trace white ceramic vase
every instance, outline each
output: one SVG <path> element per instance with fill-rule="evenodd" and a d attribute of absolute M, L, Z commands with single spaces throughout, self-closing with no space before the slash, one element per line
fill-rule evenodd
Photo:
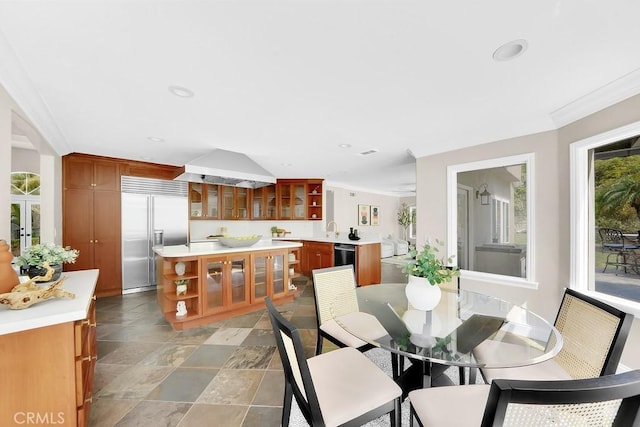
<path fill-rule="evenodd" d="M 429 311 L 437 306 L 441 298 L 441 291 L 439 286 L 435 285 L 431 285 L 428 279 L 409 275 L 409 280 L 405 290 L 407 298 L 412 307 L 419 310 Z"/>
<path fill-rule="evenodd" d="M 186 268 L 186 266 L 184 262 L 177 262 L 174 267 L 174 269 L 177 275 L 180 276 L 184 275 Z"/>

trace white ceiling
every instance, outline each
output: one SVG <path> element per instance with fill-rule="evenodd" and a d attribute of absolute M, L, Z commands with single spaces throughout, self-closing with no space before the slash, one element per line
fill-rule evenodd
<path fill-rule="evenodd" d="M 377 0 L 63 1 L 1 1 L 0 6 L 0 82 L 20 105 L 37 128 L 58 153 L 79 152 L 180 165 L 214 148 L 244 152 L 277 177 L 319 177 L 350 188 L 399 194 L 415 185 L 415 157 L 550 129 L 640 91 L 639 2 L 627 0 L 523 1 L 508 0 L 447 2 L 394 0 Z M 491 58 L 496 47 L 515 39 L 528 40 L 528 50 L 515 60 L 498 62 Z M 170 85 L 186 86 L 196 94 L 193 98 L 178 98 L 168 91 Z M 357 154 L 370 149 L 380 150 L 366 157 Z M 159 137 L 165 141 L 153 143 L 147 137 Z"/>

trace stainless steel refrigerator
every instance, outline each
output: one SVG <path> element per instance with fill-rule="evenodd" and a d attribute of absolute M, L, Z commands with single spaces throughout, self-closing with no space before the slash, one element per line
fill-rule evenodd
<path fill-rule="evenodd" d="M 154 242 L 154 235 L 161 231 L 164 245 L 179 245 L 188 243 L 188 202 L 187 195 L 189 185 L 185 182 L 131 177 L 123 176 L 122 181 L 122 198 L 121 203 L 122 209 L 122 272 L 123 294 L 155 289 L 157 283 L 156 276 L 155 255 L 152 249 Z"/>

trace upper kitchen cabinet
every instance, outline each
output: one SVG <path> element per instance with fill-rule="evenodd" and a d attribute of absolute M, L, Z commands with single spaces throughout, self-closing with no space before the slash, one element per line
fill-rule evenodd
<path fill-rule="evenodd" d="M 221 186 L 213 184 L 189 183 L 189 195 L 190 219 L 220 219 L 220 207 L 221 199 L 220 194 L 221 190 Z"/>
<path fill-rule="evenodd" d="M 261 220 L 277 219 L 277 208 L 276 185 L 268 185 L 270 186 L 261 187 L 253 189 L 251 216 L 252 219 Z"/>
<path fill-rule="evenodd" d="M 65 157 L 65 188 L 76 189 L 104 190 L 109 191 L 120 191 L 120 164 L 115 161 L 80 155 L 70 155 Z"/>
<path fill-rule="evenodd" d="M 221 186 L 222 196 L 222 219 L 229 220 L 246 220 L 250 219 L 249 213 L 250 199 L 250 189 L 241 187 Z"/>
<path fill-rule="evenodd" d="M 285 179 L 277 181 L 279 205 L 278 219 L 307 220 L 318 220 L 322 219 L 323 192 L 322 188 L 323 180 L 319 179 Z"/>
<path fill-rule="evenodd" d="M 278 207 L 279 205 L 278 219 L 285 220 L 302 220 L 307 219 L 306 214 L 307 214 L 306 205 L 307 207 L 306 184 L 305 180 L 287 180 L 278 180 L 277 184 L 278 190 Z"/>
<path fill-rule="evenodd" d="M 307 198 L 308 202 L 307 209 L 307 219 L 312 220 L 322 220 L 323 190 L 323 180 L 317 179 L 315 180 L 308 180 L 306 185 L 307 189 Z"/>

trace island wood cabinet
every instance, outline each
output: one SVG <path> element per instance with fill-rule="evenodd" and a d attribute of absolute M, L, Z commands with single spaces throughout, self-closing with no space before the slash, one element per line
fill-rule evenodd
<path fill-rule="evenodd" d="M 252 253 L 253 277 L 253 284 L 251 298 L 253 303 L 262 300 L 268 296 L 274 299 L 285 295 L 288 290 L 288 274 L 287 270 L 288 262 L 288 251 L 285 250 L 267 251 Z"/>
<path fill-rule="evenodd" d="M 177 331 L 201 325 L 232 316 L 258 310 L 264 308 L 264 297 L 269 296 L 276 302 L 285 302 L 293 299 L 293 295 L 288 288 L 288 248 L 183 257 L 157 257 L 158 274 L 161 279 L 158 286 L 158 303 L 167 320 Z M 175 280 L 188 280 L 187 290 L 185 294 L 177 295 Z M 187 314 L 183 316 L 177 316 L 177 305 L 181 300 L 185 303 Z M 175 271 L 175 265 L 179 262 L 185 263 L 185 273 L 179 277 Z"/>
<path fill-rule="evenodd" d="M 82 156 L 64 156 L 63 164 L 63 245 L 79 250 L 79 255 L 75 263 L 64 265 L 65 271 L 99 269 L 101 273 L 99 277 L 96 292 L 96 296 L 107 296 L 120 294 L 122 289 L 121 266 L 121 201 L 119 164 L 114 161 L 89 158 Z"/>
<path fill-rule="evenodd" d="M 199 287 L 200 263 L 198 257 L 184 257 L 165 259 L 157 256 L 158 282 L 158 286 L 157 290 L 158 302 L 167 320 L 172 324 L 199 318 L 202 314 Z M 177 305 L 179 301 L 184 301 L 187 313 L 184 317 L 177 317 Z M 177 281 L 181 281 L 185 282 L 187 288 L 185 292 L 179 294 L 177 291 Z M 184 263 L 184 274 L 180 275 L 176 274 L 176 264 Z"/>
<path fill-rule="evenodd" d="M 3 393 L 0 408 L 0 426 L 18 425 L 31 425 L 88 426 L 92 397 L 94 373 L 97 356 L 96 335 L 95 301 L 91 301 L 86 319 L 26 330 L 0 336 L 0 363 L 3 369 L 2 384 Z"/>

